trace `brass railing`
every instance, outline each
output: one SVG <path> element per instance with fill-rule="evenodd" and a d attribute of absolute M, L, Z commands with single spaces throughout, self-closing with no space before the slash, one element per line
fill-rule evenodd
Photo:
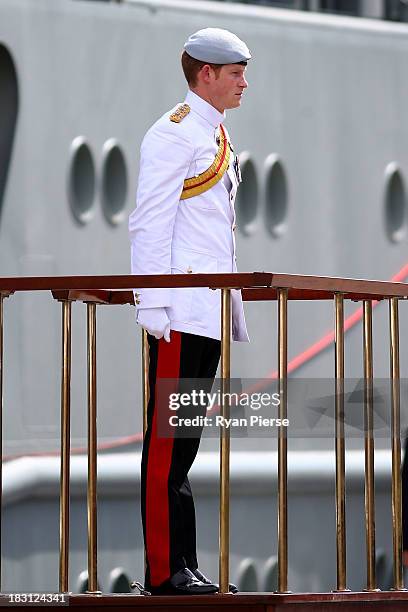
<path fill-rule="evenodd" d="M 367 578 L 366 587 L 369 592 L 377 590 L 375 570 L 375 552 L 373 390 L 372 301 L 386 299 L 389 303 L 390 337 L 392 479 L 392 514 L 394 590 L 403 590 L 402 546 L 400 407 L 399 328 L 398 312 L 399 300 L 408 299 L 408 286 L 400 283 L 265 273 L 230 274 L 188 274 L 152 276 L 100 276 L 0 278 L 0 448 L 2 444 L 3 387 L 3 303 L 5 298 L 18 291 L 51 291 L 54 298 L 62 303 L 61 444 L 60 511 L 60 556 L 59 591 L 68 593 L 69 543 L 70 398 L 71 360 L 71 302 L 87 303 L 88 378 L 88 593 L 98 593 L 97 550 L 97 480 L 96 315 L 97 305 L 133 304 L 132 288 L 163 287 L 208 287 L 221 290 L 221 341 L 222 415 L 228 418 L 230 407 L 225 398 L 230 386 L 231 288 L 241 289 L 245 301 L 276 300 L 278 304 L 278 377 L 280 397 L 279 418 L 287 418 L 288 300 L 332 300 L 334 305 L 335 351 L 335 487 L 337 574 L 336 591 L 347 591 L 346 560 L 344 398 L 344 300 L 363 302 L 363 323 L 365 454 L 365 507 Z M 228 428 L 220 428 L 219 580 L 221 593 L 228 593 L 229 571 L 230 434 Z M 285 428 L 280 428 L 278 440 L 278 593 L 288 592 L 288 495 L 287 440 Z M 148 347 L 146 333 L 142 332 L 142 361 L 143 431 L 146 427 L 146 411 L 148 400 Z"/>

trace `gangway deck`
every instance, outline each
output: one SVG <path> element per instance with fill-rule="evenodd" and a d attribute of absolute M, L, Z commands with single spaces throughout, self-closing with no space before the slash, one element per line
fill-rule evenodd
<path fill-rule="evenodd" d="M 198 612 L 265 612 L 357 612 L 361 610 L 379 612 L 386 611 L 393 612 L 408 611 L 408 591 L 381 591 L 379 592 L 347 592 L 279 594 L 271 593 L 249 593 L 197 596 L 163 596 L 159 597 L 124 594 L 107 595 L 81 594 L 65 595 L 65 603 L 53 604 L 48 604 L 47 608 L 53 610 L 60 610 L 66 607 L 74 608 L 76 612 L 100 612 L 102 608 L 119 612 L 129 612 L 130 608 L 140 612 Z M 10 596 L 3 593 L 0 597 L 0 608 L 7 607 L 22 607 L 23 603 L 10 603 Z M 35 606 L 35 604 L 25 604 L 25 606 Z"/>

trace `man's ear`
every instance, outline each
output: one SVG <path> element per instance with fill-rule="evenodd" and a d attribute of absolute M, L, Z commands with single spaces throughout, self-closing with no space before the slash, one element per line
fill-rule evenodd
<path fill-rule="evenodd" d="M 200 75 L 204 83 L 208 84 L 210 81 L 210 73 L 212 69 L 211 68 L 208 64 L 205 64 L 201 69 L 199 72 Z"/>

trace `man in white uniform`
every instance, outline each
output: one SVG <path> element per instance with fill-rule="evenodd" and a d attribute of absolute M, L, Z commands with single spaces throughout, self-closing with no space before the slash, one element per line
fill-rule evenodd
<path fill-rule="evenodd" d="M 129 217 L 132 274 L 227 273 L 236 272 L 234 203 L 240 179 L 239 164 L 224 126 L 225 110 L 238 107 L 247 84 L 244 73 L 251 55 L 245 43 L 229 31 L 209 27 L 192 34 L 184 46 L 182 65 L 189 87 L 185 101 L 164 114 L 147 132 L 142 143 L 136 208 Z M 201 430 L 195 438 L 161 437 L 157 434 L 157 415 L 156 380 L 167 379 L 214 379 L 220 355 L 220 292 L 205 288 L 165 289 L 138 289 L 134 292 L 138 324 L 148 331 L 150 354 L 148 424 L 142 455 L 142 514 L 146 555 L 145 587 L 153 594 L 205 594 L 218 591 L 218 587 L 198 570 L 194 503 L 187 475 L 198 450 Z M 234 340 L 248 341 L 240 290 L 232 292 L 232 331 Z"/>

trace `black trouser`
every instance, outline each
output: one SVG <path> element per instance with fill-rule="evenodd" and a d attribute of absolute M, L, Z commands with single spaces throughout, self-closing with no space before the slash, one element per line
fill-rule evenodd
<path fill-rule="evenodd" d="M 207 379 L 200 387 L 209 393 L 217 368 L 220 355 L 220 341 L 209 338 L 171 330 L 171 343 L 148 336 L 150 353 L 149 378 L 150 395 L 148 404 L 147 429 L 143 446 L 141 473 L 141 495 L 143 528 L 146 556 L 146 570 L 145 583 L 146 587 L 160 585 L 181 569 L 187 567 L 192 570 L 197 568 L 195 511 L 193 498 L 187 474 L 197 454 L 200 442 L 202 427 L 194 428 L 194 437 L 185 437 L 176 433 L 164 436 L 157 429 L 159 418 L 159 403 L 156 388 L 156 380 L 165 379 L 175 379 L 174 390 L 181 387 L 176 382 L 180 379 Z M 207 408 L 200 406 L 194 414 L 205 414 Z M 168 404 L 162 407 L 168 409 Z M 187 391 L 184 384 L 183 391 Z"/>

